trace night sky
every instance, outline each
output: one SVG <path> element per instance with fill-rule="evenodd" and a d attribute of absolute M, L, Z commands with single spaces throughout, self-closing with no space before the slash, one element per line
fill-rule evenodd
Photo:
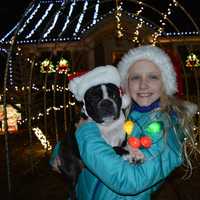
<path fill-rule="evenodd" d="M 0 37 L 7 33 L 8 31 L 12 29 L 22 16 L 27 7 L 31 1 L 32 0 L 20 0 L 14 1 L 4 0 L 0 7 Z"/>

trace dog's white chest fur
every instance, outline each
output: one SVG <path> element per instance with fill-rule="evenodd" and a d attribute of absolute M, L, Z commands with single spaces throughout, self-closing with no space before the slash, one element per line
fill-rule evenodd
<path fill-rule="evenodd" d="M 105 140 L 106 142 L 112 146 L 118 146 L 124 141 L 125 137 L 124 131 L 123 130 L 123 126 L 125 119 L 123 112 L 121 112 L 120 117 L 116 120 L 110 124 L 108 125 L 101 124 L 97 124 L 101 132 L 102 136 Z"/>

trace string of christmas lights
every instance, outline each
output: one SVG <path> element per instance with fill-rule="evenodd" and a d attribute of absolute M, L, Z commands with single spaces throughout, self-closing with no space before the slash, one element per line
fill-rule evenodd
<path fill-rule="evenodd" d="M 116 0 L 116 8 L 115 17 L 117 25 L 116 27 L 117 35 L 118 38 L 122 38 L 124 36 L 123 31 L 124 31 L 122 26 L 121 23 L 122 9 L 122 2 L 120 0 Z"/>
<path fill-rule="evenodd" d="M 83 10 L 80 16 L 77 24 L 74 32 L 73 34 L 75 37 L 77 33 L 78 33 L 81 26 L 81 24 L 83 20 L 85 14 L 88 6 L 88 0 L 85 0 L 83 8 Z"/>
<path fill-rule="evenodd" d="M 45 150 L 49 150 L 49 152 L 52 148 L 52 146 L 51 146 L 49 141 L 48 141 L 46 137 L 41 130 L 42 129 L 40 129 L 37 127 L 32 129 L 34 133 L 41 143 Z"/>
<path fill-rule="evenodd" d="M 63 107 L 65 106 L 61 105 L 58 107 L 50 107 L 46 109 L 46 115 L 49 115 L 51 110 L 58 111 L 60 111 L 65 108 Z M 37 114 L 36 115 L 31 117 L 31 120 L 35 121 L 36 120 L 40 120 L 44 115 L 44 113 L 41 113 L 41 112 Z M 27 122 L 28 122 L 28 118 L 25 118 L 21 120 L 16 121 L 19 122 L 17 123 L 21 125 Z M 66 106 L 66 108 L 69 108 L 71 106 L 75 106 L 75 102 L 70 102 L 70 100 Z"/>
<path fill-rule="evenodd" d="M 140 30 L 142 27 L 144 23 L 144 20 L 141 18 L 139 18 L 139 21 L 136 27 L 136 29 L 134 33 L 133 32 L 133 37 L 132 41 L 135 43 L 139 43 L 138 37 L 140 32 Z M 143 12 L 144 8 L 142 5 L 142 1 L 139 1 L 138 4 L 140 5 L 140 9 L 136 12 L 135 16 L 138 16 Z"/>
<path fill-rule="evenodd" d="M 99 10 L 99 8 L 100 0 L 97 0 L 97 2 L 95 6 L 95 11 L 93 17 L 92 25 L 94 25 L 98 22 L 97 21 Z"/>
<path fill-rule="evenodd" d="M 157 43 L 157 39 L 160 35 L 161 37 L 161 35 L 164 30 L 164 28 L 166 24 L 166 22 L 165 22 L 167 18 L 171 15 L 173 5 L 174 6 L 176 7 L 178 4 L 176 0 L 172 0 L 172 3 L 169 3 L 168 7 L 167 8 L 167 12 L 165 13 L 163 13 L 163 19 L 159 19 L 161 20 L 159 21 L 161 25 L 160 26 L 157 30 L 157 31 L 152 34 L 152 45 L 156 46 L 154 45 Z"/>
<path fill-rule="evenodd" d="M 34 9 L 32 13 L 29 17 L 25 22 L 24 24 L 20 29 L 17 34 L 18 35 L 20 35 L 25 29 L 29 23 L 30 23 L 34 16 L 36 16 L 37 12 L 38 14 L 39 9 L 41 6 L 40 2 L 35 9 Z M 29 13 L 31 11 L 34 6 L 34 5 L 30 8 Z"/>
<path fill-rule="evenodd" d="M 30 33 L 25 37 L 27 39 L 31 37 L 39 27 L 45 19 L 49 13 L 52 9 L 54 4 L 52 2 L 48 7 L 46 11 L 45 12 L 45 13 L 42 17 L 37 23 L 34 28 L 35 29 L 32 29 Z"/>

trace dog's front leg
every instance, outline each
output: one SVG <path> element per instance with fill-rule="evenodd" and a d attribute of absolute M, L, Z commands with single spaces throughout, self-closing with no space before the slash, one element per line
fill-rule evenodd
<path fill-rule="evenodd" d="M 134 148 L 129 145 L 127 145 L 126 148 L 127 149 L 129 153 L 125 155 L 123 155 L 123 157 L 124 159 L 130 161 L 128 162 L 133 163 L 138 164 L 143 163 L 145 158 L 143 153 L 138 148 Z"/>

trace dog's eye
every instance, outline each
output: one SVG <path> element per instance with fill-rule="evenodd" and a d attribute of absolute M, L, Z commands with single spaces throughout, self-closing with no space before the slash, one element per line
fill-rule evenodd
<path fill-rule="evenodd" d="M 111 97 L 109 98 L 116 99 L 117 98 L 117 94 L 113 93 L 112 92 L 109 96 Z"/>
<path fill-rule="evenodd" d="M 102 98 L 102 94 L 101 96 L 98 92 L 94 92 L 93 94 L 92 92 L 92 97 L 96 99 L 97 100 L 101 99 Z"/>

